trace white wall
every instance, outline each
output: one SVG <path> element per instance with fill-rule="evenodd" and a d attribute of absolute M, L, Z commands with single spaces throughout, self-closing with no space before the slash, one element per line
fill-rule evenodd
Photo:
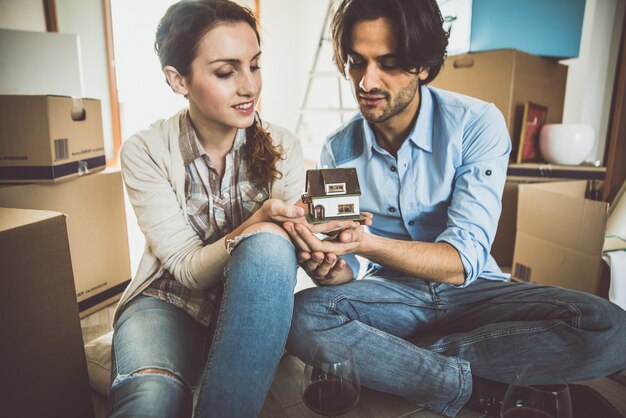
<path fill-rule="evenodd" d="M 56 0 L 58 31 L 62 33 L 73 33 L 79 36 L 81 56 L 83 71 L 83 93 L 85 97 L 100 99 L 101 103 L 106 157 L 109 159 L 113 158 L 113 143 L 112 124 L 106 56 L 106 47 L 104 29 L 103 7 L 101 0 Z"/>
<path fill-rule="evenodd" d="M 181 96 L 174 93 L 165 81 L 159 60 L 153 48 L 156 30 L 159 20 L 174 0 L 147 0 L 141 1 L 111 0 L 118 90 L 120 106 L 121 127 L 123 140 L 140 130 L 145 129 L 156 120 L 169 117 L 187 105 L 187 101 Z"/>
<path fill-rule="evenodd" d="M 296 131 L 300 109 L 303 104 L 305 92 L 329 4 L 327 0 L 261 0 L 262 43 L 263 55 L 262 62 L 264 83 L 262 102 L 262 117 Z M 304 124 L 297 133 L 303 142 L 305 158 L 310 167 L 319 156 L 320 145 L 328 134 L 338 127 L 341 122 L 341 115 L 335 112 L 317 112 L 304 115 Z M 331 72 L 333 76 L 314 79 L 307 106 L 316 108 L 323 107 L 338 107 L 339 89 L 337 85 L 340 77 L 332 62 L 330 42 L 326 41 L 316 69 Z M 356 107 L 352 93 L 346 87 L 348 81 L 342 80 L 342 87 L 344 102 L 343 107 Z"/>
<path fill-rule="evenodd" d="M 563 123 L 587 123 L 594 127 L 597 139 L 593 150 L 587 159 L 591 161 L 602 161 L 604 156 L 615 76 L 624 9 L 626 2 L 619 0 L 586 0 L 585 12 L 579 58 L 561 61 L 569 66 L 563 119 Z"/>
<path fill-rule="evenodd" d="M 46 28 L 45 15 L 42 0 L 0 0 L 0 28 L 19 30 L 36 31 L 46 32 Z"/>

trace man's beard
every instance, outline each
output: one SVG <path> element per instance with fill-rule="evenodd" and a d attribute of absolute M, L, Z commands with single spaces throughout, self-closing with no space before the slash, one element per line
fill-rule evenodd
<path fill-rule="evenodd" d="M 386 91 L 374 89 L 366 93 L 376 95 L 383 95 L 388 104 L 388 107 L 382 109 L 382 113 L 377 116 L 371 113 L 367 114 L 367 109 L 361 109 L 361 113 L 366 120 L 371 123 L 383 123 L 404 110 L 411 102 L 417 93 L 419 86 L 419 81 L 416 77 L 405 89 L 401 90 L 396 100 L 390 103 L 390 94 Z M 363 91 L 359 88 L 358 94 L 367 92 Z"/>

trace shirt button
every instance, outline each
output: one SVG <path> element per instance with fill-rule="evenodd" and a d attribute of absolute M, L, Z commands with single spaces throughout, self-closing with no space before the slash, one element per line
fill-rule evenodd
<path fill-rule="evenodd" d="M 398 169 L 394 166 L 391 166 L 390 169 L 393 173 L 394 172 Z"/>
<path fill-rule="evenodd" d="M 415 223 L 415 221 L 412 220 L 407 223 L 411 226 L 413 226 Z"/>
<path fill-rule="evenodd" d="M 229 197 L 229 193 L 227 192 L 223 194 L 223 197 L 226 199 L 230 198 Z"/>
<path fill-rule="evenodd" d="M 393 207 L 390 207 L 389 206 L 388 211 L 393 213 L 397 210 Z"/>

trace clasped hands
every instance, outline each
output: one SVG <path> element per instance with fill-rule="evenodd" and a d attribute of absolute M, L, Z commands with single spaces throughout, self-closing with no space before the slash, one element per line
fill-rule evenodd
<path fill-rule="evenodd" d="M 299 204 L 293 206 L 287 205 L 277 199 L 270 199 L 264 203 L 263 208 L 274 222 L 281 223 L 297 249 L 297 259 L 300 265 L 310 277 L 320 285 L 334 285 L 351 281 L 353 273 L 339 256 L 357 251 L 362 242 L 364 235 L 364 226 L 371 225 L 372 214 L 365 212 L 361 214 L 366 217 L 363 225 L 356 221 L 344 220 L 335 220 L 317 224 L 310 224 L 306 217 L 306 209 Z"/>

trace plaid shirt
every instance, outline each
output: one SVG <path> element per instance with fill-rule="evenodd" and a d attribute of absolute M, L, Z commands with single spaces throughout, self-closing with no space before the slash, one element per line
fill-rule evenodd
<path fill-rule="evenodd" d="M 181 115 L 179 140 L 182 156 L 186 169 L 185 192 L 188 217 L 193 228 L 205 244 L 213 243 L 229 233 L 255 212 L 269 196 L 268 188 L 253 183 L 247 177 L 247 165 L 242 153 L 246 138 L 245 129 L 238 129 L 232 148 L 226 156 L 224 174 L 221 179 L 199 141 L 187 112 Z M 213 311 L 221 293 L 221 285 L 208 290 L 190 289 L 177 282 L 171 273 L 164 271 L 143 293 L 178 306 L 201 324 L 208 326 Z"/>

